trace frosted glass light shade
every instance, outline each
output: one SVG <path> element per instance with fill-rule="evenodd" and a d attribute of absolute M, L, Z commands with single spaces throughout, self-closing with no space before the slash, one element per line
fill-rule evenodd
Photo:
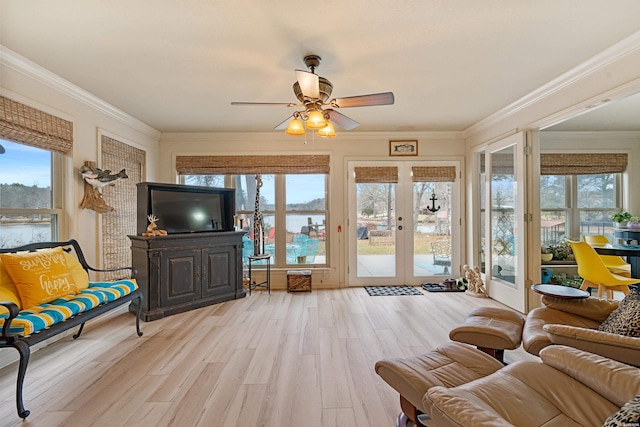
<path fill-rule="evenodd" d="M 334 127 L 332 123 L 328 121 L 325 127 L 322 128 L 317 131 L 317 135 L 321 137 L 332 138 L 336 136 L 336 133 Z"/>
<path fill-rule="evenodd" d="M 303 124 L 301 120 L 297 119 L 292 119 L 294 120 L 291 120 L 287 129 L 285 133 L 289 135 L 298 136 L 305 135 L 306 131 Z"/>
<path fill-rule="evenodd" d="M 320 129 L 326 126 L 327 123 L 324 119 L 322 112 L 316 110 L 309 112 L 309 117 L 306 122 L 306 127 L 310 129 Z"/>

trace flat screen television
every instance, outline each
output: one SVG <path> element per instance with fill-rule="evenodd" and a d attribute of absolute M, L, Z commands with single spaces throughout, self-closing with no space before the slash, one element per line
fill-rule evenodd
<path fill-rule="evenodd" d="M 156 216 L 158 229 L 166 230 L 168 234 L 190 233 L 234 231 L 235 193 L 233 189 L 145 182 L 137 183 L 138 212 L 137 217 L 137 233 L 141 234 L 146 231 L 149 222 L 147 218 L 149 214 Z"/>

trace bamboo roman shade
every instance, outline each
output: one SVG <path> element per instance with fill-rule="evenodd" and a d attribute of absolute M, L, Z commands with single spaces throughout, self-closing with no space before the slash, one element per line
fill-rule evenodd
<path fill-rule="evenodd" d="M 398 168 L 394 166 L 368 166 L 366 167 L 354 167 L 355 177 L 356 183 L 398 183 Z"/>
<path fill-rule="evenodd" d="M 179 175 L 238 175 L 261 174 L 329 174 L 330 155 L 254 155 L 252 156 L 176 156 L 176 168 Z"/>
<path fill-rule="evenodd" d="M 111 170 L 115 174 L 122 169 L 126 169 L 127 179 L 118 180 L 114 186 L 106 186 L 102 191 L 105 202 L 116 210 L 102 214 L 103 268 L 108 269 L 116 268 L 125 265 L 131 265 L 131 243 L 126 235 L 135 235 L 137 231 L 137 188 L 136 183 L 144 181 L 145 151 L 106 136 L 102 134 L 101 141 L 102 168 Z M 114 280 L 126 277 L 126 272 L 111 272 L 104 275 L 106 280 Z"/>
<path fill-rule="evenodd" d="M 540 156 L 540 163 L 541 175 L 572 175 L 620 173 L 625 172 L 628 162 L 628 155 L 625 153 L 547 153 Z"/>
<path fill-rule="evenodd" d="M 431 167 L 415 166 L 412 169 L 412 182 L 455 182 L 456 174 L 455 166 L 435 166 Z"/>
<path fill-rule="evenodd" d="M 515 159 L 513 153 L 496 153 L 491 155 L 491 167 L 492 175 L 514 175 L 514 167 Z"/>
<path fill-rule="evenodd" d="M 4 97 L 0 95 L 0 138 L 47 150 L 65 154 L 71 151 L 73 144 L 73 123 Z"/>

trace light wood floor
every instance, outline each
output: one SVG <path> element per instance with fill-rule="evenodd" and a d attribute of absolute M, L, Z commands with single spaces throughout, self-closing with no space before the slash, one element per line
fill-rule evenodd
<path fill-rule="evenodd" d="M 448 331 L 461 322 L 466 313 L 477 306 L 502 306 L 493 300 L 476 298 L 459 293 L 427 293 L 423 296 L 370 297 L 362 287 L 297 293 L 253 291 L 252 296 L 142 324 L 144 337 L 136 337 L 133 316 L 127 313 L 87 325 L 80 339 L 65 338 L 33 353 L 25 382 L 25 405 L 32 413 L 24 423 L 17 416 L 15 406 L 16 363 L 0 370 L 0 426 L 239 426 L 243 427 L 354 426 L 394 426 L 399 407 L 397 394 L 374 373 L 374 364 L 378 359 L 419 354 L 448 341 Z M 505 355 L 508 362 L 530 357 L 520 348 Z"/>

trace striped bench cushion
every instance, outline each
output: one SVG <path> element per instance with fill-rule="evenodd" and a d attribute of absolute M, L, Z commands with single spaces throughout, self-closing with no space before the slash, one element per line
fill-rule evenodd
<path fill-rule="evenodd" d="M 31 335 L 63 321 L 79 313 L 87 311 L 103 303 L 110 302 L 134 292 L 138 287 L 135 280 L 119 280 L 111 282 L 91 282 L 88 287 L 77 294 L 64 296 L 48 303 L 39 305 L 25 310 L 21 310 L 17 317 L 11 322 L 10 332 L 12 335 L 27 336 Z M 0 314 L 1 325 L 8 318 L 8 314 Z"/>

